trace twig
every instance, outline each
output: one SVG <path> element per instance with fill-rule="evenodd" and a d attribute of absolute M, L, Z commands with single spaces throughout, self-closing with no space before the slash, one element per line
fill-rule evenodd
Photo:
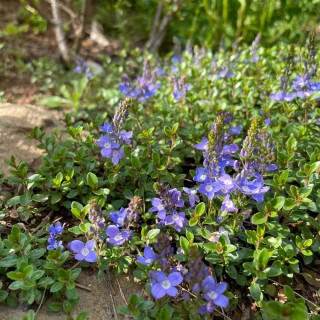
<path fill-rule="evenodd" d="M 32 229 L 30 235 L 32 235 L 42 228 L 48 221 L 52 215 L 53 213 L 53 211 L 51 211 L 42 221 L 36 228 Z"/>
<path fill-rule="evenodd" d="M 59 51 L 64 63 L 67 63 L 69 59 L 68 50 L 65 39 L 64 34 L 62 27 L 62 23 L 60 17 L 58 6 L 56 0 L 50 0 L 52 13 L 53 18 L 54 22 L 54 27 L 56 38 L 57 43 Z"/>
<path fill-rule="evenodd" d="M 75 266 L 71 267 L 71 270 L 73 270 L 79 266 L 81 262 L 82 261 L 78 261 L 73 265 Z"/>
<path fill-rule="evenodd" d="M 294 293 L 298 296 L 302 298 L 317 308 L 319 308 L 319 305 L 316 304 L 310 300 L 301 295 L 295 291 L 293 290 Z M 274 280 L 270 279 L 269 279 L 270 281 L 275 283 L 283 287 L 284 285 Z"/>
<path fill-rule="evenodd" d="M 109 270 L 106 270 L 106 274 L 108 279 L 105 278 L 105 281 L 107 285 L 109 290 L 109 294 L 111 299 L 113 310 L 114 315 L 115 319 L 116 320 L 118 319 L 117 314 L 116 308 L 113 297 L 114 293 L 113 294 L 113 289 L 111 283 L 110 277 Z"/>
<path fill-rule="evenodd" d="M 174 16 L 178 11 L 181 5 L 183 4 L 184 0 L 174 0 L 174 5 L 175 5 L 172 11 L 164 15 L 161 21 L 160 22 L 160 18 L 162 11 L 162 4 L 160 1 L 158 4 L 151 33 L 148 41 L 146 45 L 146 49 L 151 51 L 154 52 L 158 50 L 160 46 L 163 41 L 167 29 Z"/>
<path fill-rule="evenodd" d="M 35 313 L 36 315 L 38 313 L 43 303 L 47 287 L 45 287 L 44 292 L 41 299 L 40 303 Z"/>
<path fill-rule="evenodd" d="M 84 290 L 91 292 L 92 292 L 92 289 L 80 284 L 76 282 L 75 283 L 76 287 L 77 287 Z"/>
<path fill-rule="evenodd" d="M 78 53 L 80 48 L 81 41 L 83 37 L 84 32 L 84 28 L 86 20 L 87 14 L 88 3 L 87 0 L 83 0 L 83 1 L 80 13 L 79 24 L 78 28 L 75 31 L 75 39 L 73 47 L 75 53 Z"/>
<path fill-rule="evenodd" d="M 121 286 L 117 277 L 114 278 L 116 279 L 120 292 L 120 294 L 123 299 L 128 306 L 128 303 L 122 290 Z"/>
<path fill-rule="evenodd" d="M 62 10 L 70 16 L 72 20 L 76 19 L 77 17 L 77 15 L 68 7 L 67 7 L 61 3 L 57 1 L 56 2 L 57 9 L 58 8 Z M 43 0 L 46 2 L 50 4 L 52 0 Z"/>

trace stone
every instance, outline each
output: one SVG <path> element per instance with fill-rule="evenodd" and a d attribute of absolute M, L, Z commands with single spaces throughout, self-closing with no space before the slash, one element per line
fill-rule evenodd
<path fill-rule="evenodd" d="M 5 162 L 6 159 L 10 159 L 13 154 L 19 161 L 23 160 L 28 163 L 32 163 L 41 157 L 43 153 L 42 149 L 37 148 L 38 142 L 34 140 L 28 140 L 27 136 L 31 134 L 34 127 L 38 127 L 47 133 L 52 132 L 56 127 L 63 128 L 63 123 L 60 119 L 62 118 L 59 111 L 55 110 L 50 110 L 31 105 L 23 105 L 4 103 L 0 103 L 0 170 L 6 177 L 9 173 L 10 167 Z"/>

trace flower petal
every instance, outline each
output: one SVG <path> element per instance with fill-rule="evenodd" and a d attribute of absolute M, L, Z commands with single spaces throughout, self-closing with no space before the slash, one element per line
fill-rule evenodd
<path fill-rule="evenodd" d="M 78 240 L 72 240 L 74 241 L 70 242 L 70 246 L 71 250 L 75 252 L 76 253 L 80 253 L 84 247 L 85 246 L 83 242 Z"/>
<path fill-rule="evenodd" d="M 227 307 L 229 303 L 229 299 L 224 295 L 220 295 L 215 299 L 213 300 L 214 304 L 223 308 L 226 308 Z"/>
<path fill-rule="evenodd" d="M 168 296 L 174 297 L 178 294 L 178 290 L 174 287 L 170 287 L 170 288 L 166 290 L 166 294 L 170 295 Z"/>
<path fill-rule="evenodd" d="M 109 237 L 114 238 L 120 231 L 118 227 L 113 225 L 109 225 L 106 231 L 106 232 Z"/>
<path fill-rule="evenodd" d="M 162 287 L 160 283 L 158 283 L 154 284 L 151 288 L 151 292 L 153 296 L 155 299 L 159 299 L 165 296 L 166 292 L 166 290 Z"/>
<path fill-rule="evenodd" d="M 168 279 L 173 287 L 174 286 L 175 286 L 179 284 L 183 281 L 183 278 L 180 272 L 174 272 L 170 274 L 169 273 Z"/>
<path fill-rule="evenodd" d="M 90 251 L 88 255 L 85 257 L 85 261 L 90 262 L 96 262 L 98 258 L 97 253 L 94 251 Z"/>

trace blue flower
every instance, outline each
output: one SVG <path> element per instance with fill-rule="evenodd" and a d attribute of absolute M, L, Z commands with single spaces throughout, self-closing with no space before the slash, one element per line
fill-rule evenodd
<path fill-rule="evenodd" d="M 200 202 L 200 199 L 197 194 L 197 190 L 193 188 L 182 187 L 186 194 L 187 193 L 189 197 L 189 201 L 191 208 L 194 208 L 196 203 Z"/>
<path fill-rule="evenodd" d="M 75 241 L 70 242 L 69 247 L 76 255 L 75 254 L 75 259 L 80 261 L 84 260 L 88 262 L 96 262 L 98 258 L 97 254 L 95 250 L 95 241 L 93 240 L 88 241 L 85 245 L 82 241 L 77 240 L 73 240 Z"/>
<path fill-rule="evenodd" d="M 264 193 L 266 193 L 270 188 L 271 187 L 266 187 L 264 186 L 264 182 L 262 177 L 260 174 L 256 173 L 255 175 L 255 179 L 251 181 L 249 181 L 244 177 L 240 180 L 239 186 L 242 192 L 247 195 L 251 195 L 251 197 L 259 203 L 263 202 L 264 197 Z"/>
<path fill-rule="evenodd" d="M 130 238 L 131 234 L 131 232 L 129 231 L 125 231 L 121 232 L 118 227 L 114 225 L 109 225 L 106 231 L 106 234 L 110 237 L 106 240 L 115 246 L 119 246 L 123 244 L 126 240 Z"/>
<path fill-rule="evenodd" d="M 229 299 L 224 295 L 223 294 L 227 288 L 227 283 L 223 282 L 217 284 L 212 276 L 208 276 L 207 278 L 202 281 L 202 285 L 204 292 L 205 292 L 203 296 L 206 301 L 208 302 L 199 309 L 199 314 L 211 314 L 213 311 L 215 306 L 220 306 L 218 307 L 226 308 L 227 307 L 229 303 Z"/>
<path fill-rule="evenodd" d="M 183 228 L 184 229 L 187 224 L 187 220 L 185 214 L 185 212 L 179 212 L 179 213 L 175 210 L 171 210 L 171 214 L 165 217 L 165 225 L 173 225 L 174 229 L 179 232 L 181 232 Z"/>
<path fill-rule="evenodd" d="M 229 193 L 225 198 L 222 203 L 221 211 L 236 212 L 237 210 L 237 208 L 234 204 L 230 198 Z"/>
<path fill-rule="evenodd" d="M 113 139 L 108 135 L 105 135 L 99 138 L 101 139 L 95 143 L 98 145 L 102 148 L 101 151 L 102 156 L 107 157 L 109 158 L 113 156 L 113 152 L 118 150 L 120 146 L 120 144 L 119 143 L 115 143 Z"/>
<path fill-rule="evenodd" d="M 174 297 L 178 294 L 178 290 L 174 287 L 180 284 L 183 280 L 183 278 L 180 272 L 173 272 L 171 273 L 167 276 L 164 272 L 160 271 L 156 271 L 154 275 L 154 279 L 151 288 L 151 292 L 153 296 L 155 299 L 159 299 L 167 295 Z"/>
<path fill-rule="evenodd" d="M 127 213 L 126 209 L 122 208 L 121 208 L 119 212 L 111 212 L 109 215 L 112 220 L 118 227 L 122 227 L 127 220 Z"/>
<path fill-rule="evenodd" d="M 144 256 L 137 255 L 137 261 L 142 264 L 145 265 L 149 266 L 150 265 L 156 260 L 158 259 L 158 257 L 155 253 L 151 247 L 147 246 L 144 250 Z"/>
<path fill-rule="evenodd" d="M 207 177 L 209 177 L 210 172 L 210 168 L 196 168 L 196 174 L 194 178 L 193 179 L 194 181 L 199 182 L 204 182 Z"/>
<path fill-rule="evenodd" d="M 199 192 L 205 195 L 206 195 L 209 200 L 212 200 L 215 195 L 215 192 L 219 191 L 219 186 L 215 185 L 212 181 L 209 177 L 205 179 L 204 183 L 199 186 Z"/>
<path fill-rule="evenodd" d="M 163 200 L 162 200 L 158 198 L 154 198 L 153 197 L 152 202 L 153 207 L 149 209 L 149 212 L 158 212 L 158 217 L 162 220 L 164 220 L 166 216 L 167 211 L 166 209 L 166 205 Z"/>

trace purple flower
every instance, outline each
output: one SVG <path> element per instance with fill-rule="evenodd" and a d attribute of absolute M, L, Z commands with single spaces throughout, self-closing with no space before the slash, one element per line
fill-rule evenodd
<path fill-rule="evenodd" d="M 120 159 L 122 159 L 124 156 L 124 151 L 121 149 L 113 149 L 112 152 L 111 156 L 112 162 L 115 166 L 116 165 L 119 163 Z"/>
<path fill-rule="evenodd" d="M 189 197 L 189 201 L 191 208 L 194 208 L 196 203 L 200 202 L 200 199 L 197 194 L 197 190 L 193 188 L 182 187 L 186 194 L 187 193 Z"/>
<path fill-rule="evenodd" d="M 154 212 L 158 211 L 158 217 L 162 220 L 164 220 L 165 219 L 167 210 L 166 209 L 166 204 L 161 199 L 157 198 L 153 198 L 152 201 L 152 203 L 153 207 L 149 209 L 149 212 Z"/>
<path fill-rule="evenodd" d="M 107 157 L 109 158 L 113 156 L 113 152 L 119 150 L 117 149 L 121 146 L 117 143 L 115 143 L 113 139 L 108 135 L 103 135 L 105 136 L 101 136 L 99 141 L 96 142 L 101 148 L 102 146 L 101 153 L 103 157 Z"/>
<path fill-rule="evenodd" d="M 63 248 L 62 241 L 58 241 L 57 238 L 59 238 L 62 234 L 64 232 L 64 228 L 61 224 L 60 222 L 56 222 L 55 225 L 51 225 L 48 230 L 49 234 L 47 250 L 54 250 L 60 247 L 61 248 Z"/>
<path fill-rule="evenodd" d="M 49 233 L 51 237 L 55 237 L 59 236 L 64 232 L 64 228 L 61 224 L 60 222 L 56 222 L 55 224 L 50 226 L 48 230 Z"/>
<path fill-rule="evenodd" d="M 229 232 L 223 227 L 219 227 L 219 229 L 217 233 L 215 233 L 215 237 L 213 241 L 215 243 L 217 243 L 219 240 L 221 236 L 225 236 L 226 240 L 228 244 L 231 244 L 229 237 Z"/>
<path fill-rule="evenodd" d="M 296 94 L 294 93 L 286 93 L 283 91 L 279 91 L 274 94 L 271 94 L 270 97 L 273 101 L 278 102 L 284 101 L 289 102 L 291 102 L 296 96 Z"/>
<path fill-rule="evenodd" d="M 230 134 L 238 135 L 241 134 L 242 128 L 242 127 L 243 126 L 239 125 L 234 127 L 232 126 L 230 126 L 229 131 Z"/>
<path fill-rule="evenodd" d="M 75 254 L 75 259 L 80 261 L 84 260 L 88 262 L 96 262 L 98 258 L 96 251 L 94 250 L 95 246 L 95 241 L 93 240 L 88 241 L 85 245 L 82 241 L 77 240 L 73 240 L 75 241 L 70 242 L 69 247 L 76 255 Z"/>
<path fill-rule="evenodd" d="M 234 181 L 229 175 L 225 174 L 218 178 L 218 179 L 214 184 L 219 191 L 220 192 L 223 194 L 229 194 L 237 188 L 237 187 Z"/>
<path fill-rule="evenodd" d="M 167 276 L 164 272 L 160 271 L 156 271 L 154 275 L 154 280 L 151 287 L 151 292 L 154 298 L 156 299 L 160 299 L 166 295 L 168 295 L 172 297 L 174 297 L 178 294 L 178 290 L 174 287 L 180 284 L 183 280 L 183 278 L 180 272 L 173 272 L 171 273 Z"/>
<path fill-rule="evenodd" d="M 176 210 L 172 210 L 171 213 L 171 215 L 166 216 L 165 221 L 165 225 L 170 225 L 172 224 L 175 230 L 179 232 L 181 232 L 182 229 L 184 229 L 187 223 L 185 212 L 179 212 L 179 214 Z"/>
<path fill-rule="evenodd" d="M 197 168 L 196 170 L 196 174 L 194 178 L 193 179 L 194 181 L 199 182 L 204 182 L 207 177 L 209 177 L 210 172 L 210 168 Z"/>
<path fill-rule="evenodd" d="M 109 237 L 107 240 L 112 244 L 116 246 L 120 246 L 121 245 L 131 236 L 131 232 L 130 231 L 126 231 L 120 232 L 119 228 L 118 227 L 114 225 L 109 225 L 106 231 L 106 232 Z"/>
<path fill-rule="evenodd" d="M 212 182 L 211 178 L 207 177 L 204 182 L 204 183 L 199 186 L 199 192 L 205 195 L 206 195 L 209 200 L 212 200 L 215 195 L 215 192 L 219 191 L 219 187 Z"/>
<path fill-rule="evenodd" d="M 184 206 L 184 202 L 181 198 L 181 192 L 175 188 L 172 189 L 167 192 L 168 197 L 168 201 L 170 206 L 174 206 L 179 208 Z"/>
<path fill-rule="evenodd" d="M 151 247 L 147 246 L 144 250 L 144 256 L 137 255 L 137 261 L 144 265 L 150 266 L 154 261 L 158 259 L 158 257 L 155 253 Z"/>
<path fill-rule="evenodd" d="M 202 140 L 203 141 L 199 144 L 194 145 L 194 147 L 195 149 L 207 151 L 208 149 L 208 144 L 209 140 L 207 138 L 203 137 Z"/>
<path fill-rule="evenodd" d="M 113 133 L 113 129 L 111 125 L 107 123 L 103 123 L 105 124 L 103 126 L 99 126 L 99 130 L 100 129 L 105 132 L 111 134 Z"/>
<path fill-rule="evenodd" d="M 51 236 L 48 240 L 49 245 L 47 246 L 47 250 L 54 250 L 60 247 L 61 248 L 63 249 L 62 241 L 58 241 L 54 238 L 52 237 Z"/>
<path fill-rule="evenodd" d="M 237 210 L 237 208 L 234 204 L 230 198 L 229 193 L 225 198 L 222 203 L 221 211 L 236 212 Z"/>
<path fill-rule="evenodd" d="M 213 312 L 215 306 L 219 306 L 220 307 L 225 308 L 229 305 L 229 300 L 223 293 L 227 288 L 227 283 L 223 282 L 217 284 L 212 276 L 208 276 L 207 278 L 202 281 L 202 286 L 205 292 L 203 296 L 206 301 L 208 302 L 199 309 L 199 314 L 209 314 Z"/>
<path fill-rule="evenodd" d="M 264 182 L 262 177 L 260 174 L 256 173 L 255 175 L 255 179 L 251 181 L 247 181 L 247 180 L 244 176 L 241 180 L 239 186 L 240 187 L 242 192 L 247 195 L 251 195 L 253 199 L 260 203 L 263 201 L 264 197 L 264 193 L 266 193 L 270 188 L 271 187 L 266 187 L 264 186 Z"/>
<path fill-rule="evenodd" d="M 112 220 L 118 227 L 122 227 L 127 220 L 127 214 L 126 209 L 122 208 L 121 208 L 119 212 L 111 212 L 109 215 Z"/>

